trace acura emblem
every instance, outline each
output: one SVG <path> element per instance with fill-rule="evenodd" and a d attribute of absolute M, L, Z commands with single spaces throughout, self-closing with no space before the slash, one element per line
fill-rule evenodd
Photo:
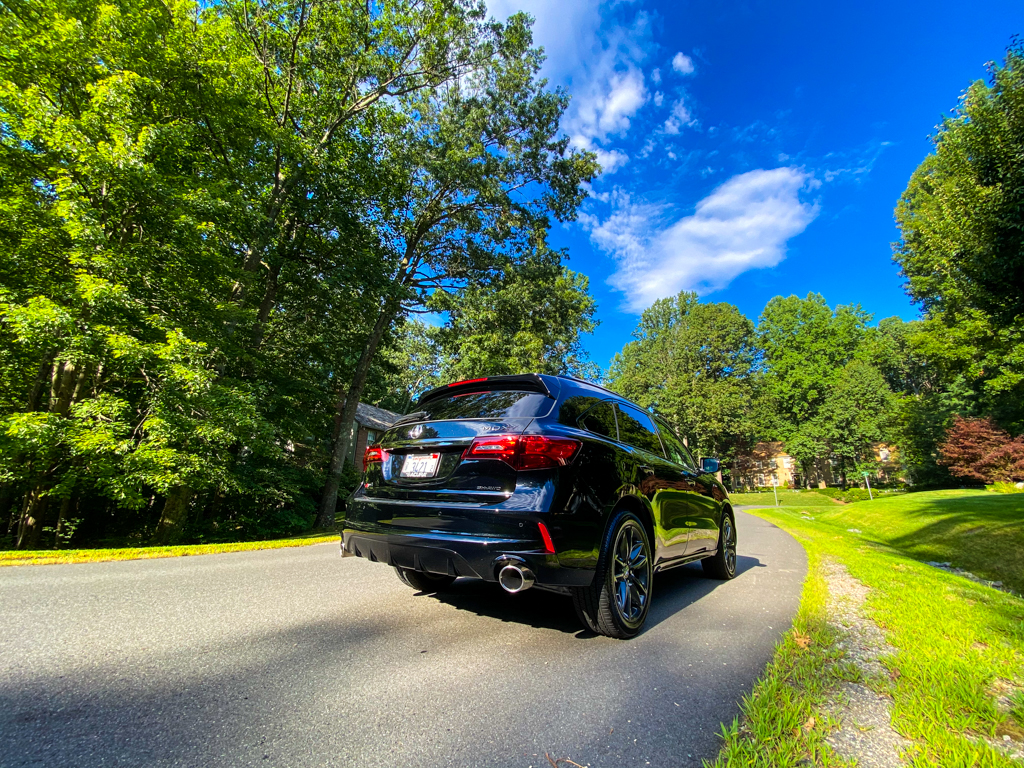
<path fill-rule="evenodd" d="M 409 430 L 409 437 L 414 439 L 418 438 L 423 434 L 424 428 L 422 424 L 418 424 L 420 425 L 416 425 Z"/>

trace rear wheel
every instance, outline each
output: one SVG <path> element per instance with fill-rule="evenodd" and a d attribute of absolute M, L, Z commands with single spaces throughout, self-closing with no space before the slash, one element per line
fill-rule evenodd
<path fill-rule="evenodd" d="M 622 511 L 616 515 L 608 529 L 601 549 L 594 581 L 592 586 L 574 589 L 573 596 L 575 609 L 581 621 L 591 630 L 599 634 L 622 639 L 634 637 L 641 631 L 649 609 L 653 582 L 653 564 L 650 545 L 645 529 L 637 517 L 630 512 Z"/>
<path fill-rule="evenodd" d="M 396 566 L 395 570 L 400 580 L 408 586 L 422 592 L 435 592 L 443 590 L 450 586 L 455 580 L 454 576 L 430 574 Z"/>
<path fill-rule="evenodd" d="M 713 556 L 701 561 L 705 574 L 714 578 L 722 580 L 732 579 L 736 575 L 737 559 L 737 540 L 735 524 L 731 512 L 723 512 L 718 545 L 718 552 Z"/>

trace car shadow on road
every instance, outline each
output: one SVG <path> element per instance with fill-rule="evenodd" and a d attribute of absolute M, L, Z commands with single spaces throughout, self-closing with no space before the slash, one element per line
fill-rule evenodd
<path fill-rule="evenodd" d="M 538 628 L 558 630 L 582 639 L 594 637 L 593 633 L 582 628 L 573 608 L 570 597 L 541 590 L 536 588 L 514 595 L 506 593 L 496 584 L 473 579 L 459 579 L 443 592 L 420 594 L 425 598 L 434 599 L 460 610 L 469 611 L 479 615 Z M 646 631 L 706 596 L 725 582 L 705 577 L 700 563 L 693 563 L 655 575 L 653 600 L 645 627 Z M 737 560 L 737 579 L 751 569 L 767 567 L 756 558 L 740 555 Z"/>

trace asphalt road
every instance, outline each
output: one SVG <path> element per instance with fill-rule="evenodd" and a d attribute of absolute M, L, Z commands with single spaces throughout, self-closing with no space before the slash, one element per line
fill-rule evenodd
<path fill-rule="evenodd" d="M 545 752 L 587 766 L 694 766 L 717 753 L 719 723 L 732 720 L 797 608 L 806 562 L 801 545 L 773 525 L 741 513 L 739 517 L 739 576 L 728 584 L 702 578 L 699 565 L 657 575 L 649 624 L 637 639 L 620 642 L 581 631 L 569 599 L 535 590 L 509 597 L 493 585 L 458 581 L 449 595 L 416 595 L 384 565 L 339 556 L 336 544 L 243 553 L 141 561 L 0 569 L 0 766 L 282 767 L 349 766 L 548 768 Z"/>

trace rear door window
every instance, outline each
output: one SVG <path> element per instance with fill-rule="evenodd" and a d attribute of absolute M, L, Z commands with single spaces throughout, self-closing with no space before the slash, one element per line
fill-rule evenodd
<path fill-rule="evenodd" d="M 537 417 L 546 415 L 555 401 L 545 395 L 534 392 L 507 390 L 491 390 L 493 391 L 473 392 L 433 398 L 419 405 L 417 410 L 407 415 L 399 422 L 416 420 L 421 421 L 470 419 L 504 419 L 524 417 Z"/>
<path fill-rule="evenodd" d="M 656 429 L 650 416 L 639 410 L 630 406 L 618 404 L 618 421 L 620 442 L 642 449 L 659 456 L 665 455 Z"/>
<path fill-rule="evenodd" d="M 659 419 L 657 423 L 659 428 L 661 437 L 667 451 L 670 460 L 687 468 L 694 468 L 695 466 L 687 449 L 671 430 L 666 423 Z"/>
<path fill-rule="evenodd" d="M 614 409 L 609 402 L 601 402 L 594 406 L 580 417 L 578 421 L 578 426 L 592 433 L 614 440 L 618 440 L 616 422 Z"/>

